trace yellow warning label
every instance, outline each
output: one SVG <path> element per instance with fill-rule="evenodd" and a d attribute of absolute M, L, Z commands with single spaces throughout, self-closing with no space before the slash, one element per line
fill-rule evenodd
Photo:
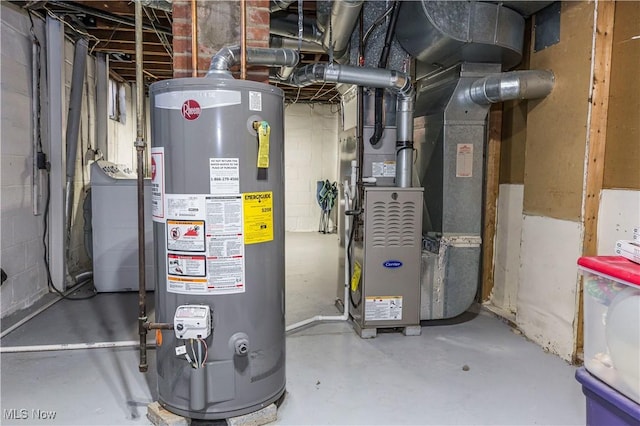
<path fill-rule="evenodd" d="M 266 121 L 262 121 L 259 126 L 257 130 L 259 138 L 259 147 L 257 159 L 257 168 L 269 168 L 269 150 L 270 126 Z"/>
<path fill-rule="evenodd" d="M 244 240 L 245 244 L 253 244 L 267 242 L 273 240 L 273 211 L 272 192 L 256 192 L 254 193 L 243 193 L 243 200 L 244 228 Z"/>
<path fill-rule="evenodd" d="M 361 266 L 357 260 L 354 264 L 354 268 L 351 280 L 351 289 L 353 292 L 357 291 L 360 282 L 361 274 L 362 268 L 361 270 Z"/>

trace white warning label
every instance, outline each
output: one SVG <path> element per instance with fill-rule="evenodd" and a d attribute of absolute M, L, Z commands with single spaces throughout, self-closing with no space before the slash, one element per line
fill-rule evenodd
<path fill-rule="evenodd" d="M 402 304 L 403 298 L 400 296 L 375 296 L 373 297 L 366 297 L 365 308 L 365 321 L 394 320 L 402 320 Z"/>
<path fill-rule="evenodd" d="M 166 217 L 174 219 L 195 219 L 204 220 L 205 210 L 203 196 L 199 195 L 181 194 L 166 194 Z"/>
<path fill-rule="evenodd" d="M 179 277 L 168 275 L 167 278 L 167 292 L 186 294 L 208 294 L 207 287 L 207 278 Z"/>
<path fill-rule="evenodd" d="M 164 147 L 156 147 L 151 149 L 151 200 L 152 220 L 158 222 L 164 222 L 165 217 L 164 194 L 165 189 L 164 162 Z"/>
<path fill-rule="evenodd" d="M 205 197 L 205 205 L 207 228 L 207 235 L 213 235 L 219 233 L 227 234 L 230 233 L 242 233 L 242 210 L 241 195 L 229 196 L 209 196 Z"/>
<path fill-rule="evenodd" d="M 206 196 L 206 220 L 209 225 L 207 229 L 207 252 L 208 288 L 210 294 L 222 294 L 241 293 L 245 291 L 245 271 L 244 242 L 242 210 L 242 196 L 238 194 L 233 196 Z"/>
<path fill-rule="evenodd" d="M 473 177 L 473 144 L 457 144 L 456 169 L 456 177 Z"/>
<path fill-rule="evenodd" d="M 168 273 L 177 276 L 185 276 L 206 277 L 206 257 L 203 255 L 186 255 L 169 253 L 167 256 Z"/>
<path fill-rule="evenodd" d="M 262 111 L 262 97 L 260 92 L 249 91 L 249 110 L 252 111 Z"/>
<path fill-rule="evenodd" d="M 395 177 L 396 161 L 385 161 L 383 162 L 372 162 L 372 177 Z"/>
<path fill-rule="evenodd" d="M 167 217 L 166 221 L 167 239 L 167 291 L 174 293 L 189 294 L 222 294 L 241 293 L 245 291 L 245 270 L 242 198 L 241 194 L 229 195 L 185 194 L 177 195 L 167 195 Z"/>
<path fill-rule="evenodd" d="M 209 158 L 210 170 L 210 194 L 239 194 L 239 158 Z"/>
<path fill-rule="evenodd" d="M 204 229 L 205 221 L 166 220 L 167 234 L 167 251 L 205 252 L 205 231 Z"/>

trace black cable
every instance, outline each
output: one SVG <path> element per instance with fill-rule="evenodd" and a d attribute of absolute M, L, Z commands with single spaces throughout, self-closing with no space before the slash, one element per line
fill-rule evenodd
<path fill-rule="evenodd" d="M 352 215 L 352 225 L 348 243 L 347 246 L 347 254 L 349 275 L 352 279 L 352 269 L 353 263 L 351 255 L 351 249 L 354 237 L 357 220 L 356 221 L 357 215 Z M 362 299 L 362 291 L 358 292 L 359 296 L 357 302 L 354 301 L 353 294 L 356 292 L 352 290 L 350 283 L 349 284 L 349 297 L 351 305 L 355 308 L 357 308 L 360 306 Z"/>
<path fill-rule="evenodd" d="M 45 204 L 45 210 L 43 216 L 43 227 L 44 227 L 42 240 L 44 251 L 44 260 L 47 277 L 47 284 L 61 297 L 68 300 L 84 300 L 95 297 L 97 293 L 94 286 L 93 293 L 87 296 L 77 297 L 70 297 L 55 286 L 52 280 L 48 258 L 48 247 L 46 242 L 48 234 L 48 217 L 50 202 L 51 187 L 50 180 L 50 165 L 47 161 L 42 146 L 41 132 L 38 132 L 38 162 L 42 161 L 42 165 L 38 167 L 46 172 L 47 182 L 47 194 Z M 30 10 L 26 10 L 31 24 L 30 31 L 38 51 L 38 59 L 37 66 L 39 77 L 40 71 L 40 43 L 35 33 L 33 18 Z M 40 126 L 41 114 L 40 107 L 36 112 L 36 120 L 38 127 Z M 36 89 L 35 87 L 36 96 L 40 95 L 40 78 L 38 78 Z M 86 280 L 76 284 L 82 286 L 90 280 Z"/>
<path fill-rule="evenodd" d="M 55 286 L 52 279 L 48 257 L 48 247 L 46 241 L 48 233 L 48 216 L 50 201 L 51 188 L 50 181 L 49 165 L 47 162 L 47 168 L 46 172 L 47 180 L 47 194 L 45 204 L 45 208 L 43 216 L 43 224 L 44 228 L 42 241 L 44 249 L 44 260 L 48 285 L 61 297 L 67 300 L 86 300 L 95 297 L 97 294 L 95 287 L 93 289 L 93 293 L 87 296 L 75 297 L 70 297 Z M 87 281 L 83 281 L 81 284 Z"/>
<path fill-rule="evenodd" d="M 389 13 L 391 13 L 394 7 L 395 3 L 394 4 L 394 5 L 389 6 L 377 20 L 368 28 L 363 37 L 363 51 L 364 51 L 369 38 L 375 28 L 382 23 Z"/>
<path fill-rule="evenodd" d="M 378 68 L 387 68 L 388 64 L 388 60 L 399 14 L 400 5 L 398 0 L 396 0 L 393 5 L 393 10 L 386 33 L 384 45 L 379 59 Z M 385 124 L 383 121 L 383 99 L 384 89 L 376 88 L 375 90 L 374 109 L 375 120 L 374 127 L 374 132 L 369 141 L 371 145 L 375 146 L 380 142 L 385 128 Z"/>

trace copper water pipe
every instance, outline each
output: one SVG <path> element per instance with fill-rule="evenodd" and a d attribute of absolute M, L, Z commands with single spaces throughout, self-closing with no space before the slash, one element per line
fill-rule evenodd
<path fill-rule="evenodd" d="M 192 77 L 198 77 L 198 61 L 199 57 L 197 37 L 198 36 L 197 21 L 197 0 L 191 0 L 191 50 L 192 54 L 191 58 L 192 64 Z"/>
<path fill-rule="evenodd" d="M 241 74 L 240 78 L 243 80 L 246 80 L 246 49 L 247 45 L 246 40 L 246 0 L 240 0 L 240 7 L 241 41 L 241 61 L 240 59 L 241 67 Z"/>

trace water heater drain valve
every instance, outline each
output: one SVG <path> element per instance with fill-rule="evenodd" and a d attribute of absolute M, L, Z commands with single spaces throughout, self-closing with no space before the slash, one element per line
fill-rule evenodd
<path fill-rule="evenodd" d="M 207 338 L 211 333 L 211 313 L 210 306 L 206 305 L 180 305 L 176 310 L 174 317 L 174 331 L 178 339 L 192 339 Z"/>

